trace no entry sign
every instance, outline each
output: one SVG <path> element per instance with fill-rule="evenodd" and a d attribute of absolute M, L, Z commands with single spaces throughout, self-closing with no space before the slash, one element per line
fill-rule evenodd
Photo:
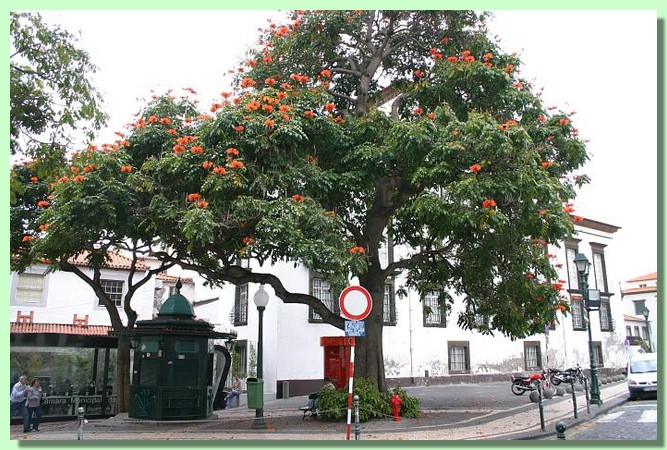
<path fill-rule="evenodd" d="M 339 305 L 341 313 L 348 319 L 356 321 L 363 320 L 369 315 L 372 308 L 372 299 L 370 293 L 364 288 L 360 286 L 347 286 L 339 296 Z"/>

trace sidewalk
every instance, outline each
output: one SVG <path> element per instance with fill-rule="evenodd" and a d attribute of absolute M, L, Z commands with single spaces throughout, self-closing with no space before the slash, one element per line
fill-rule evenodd
<path fill-rule="evenodd" d="M 565 422 L 568 429 L 624 402 L 628 396 L 625 380 L 601 386 L 601 395 L 605 403 L 600 406 L 590 404 L 590 413 L 587 412 L 585 394 L 577 391 L 578 419 L 574 420 L 572 394 L 543 400 L 545 431 L 541 430 L 538 404 L 529 402 L 525 405 L 505 410 L 481 409 L 469 408 L 465 410 L 440 409 L 423 411 L 422 417 L 394 422 L 392 418 L 361 423 L 360 440 L 514 440 L 555 438 L 555 424 L 561 420 Z M 265 401 L 264 414 L 267 430 L 255 430 L 251 428 L 255 411 L 244 406 L 227 410 L 216 411 L 211 419 L 199 421 L 158 422 L 130 419 L 124 413 L 108 419 L 90 420 L 83 428 L 83 440 L 346 440 L 346 423 L 333 423 L 323 422 L 307 417 L 304 421 L 298 407 L 306 403 L 304 396 L 285 399 Z M 42 440 L 77 440 L 78 422 L 48 422 L 41 425 L 39 433 L 22 433 L 22 426 L 11 426 L 10 439 L 25 441 Z M 350 437 L 354 440 L 354 423 Z"/>

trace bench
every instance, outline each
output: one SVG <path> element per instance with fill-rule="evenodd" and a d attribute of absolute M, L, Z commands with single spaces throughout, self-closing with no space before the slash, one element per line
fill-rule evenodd
<path fill-rule="evenodd" d="M 303 412 L 302 420 L 304 420 L 307 415 L 311 417 L 317 417 L 317 400 L 319 396 L 319 393 L 312 393 L 308 395 L 308 400 L 309 400 L 308 404 L 303 406 L 299 407 L 299 410 Z"/>

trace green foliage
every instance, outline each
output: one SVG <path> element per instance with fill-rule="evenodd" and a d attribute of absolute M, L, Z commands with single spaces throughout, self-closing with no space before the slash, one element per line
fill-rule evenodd
<path fill-rule="evenodd" d="M 61 151 L 71 138 L 71 131 L 81 130 L 88 139 L 93 139 L 94 134 L 107 120 L 100 108 L 101 98 L 92 85 L 88 76 L 96 70 L 86 52 L 76 47 L 75 37 L 58 27 L 45 24 L 40 14 L 10 12 L 10 149 L 12 154 L 20 152 L 34 156 L 43 156 L 55 151 Z"/>
<path fill-rule="evenodd" d="M 421 412 L 419 408 L 419 399 L 409 396 L 405 390 L 399 387 L 386 392 L 380 392 L 372 381 L 361 377 L 355 377 L 353 395 L 359 395 L 359 415 L 361 423 L 373 419 L 382 419 L 392 414 L 390 400 L 392 393 L 397 393 L 403 402 L 400 415 L 407 418 L 417 418 Z M 348 404 L 348 393 L 347 388 L 340 390 L 324 388 L 320 390 L 317 402 L 318 412 L 318 418 L 327 421 L 336 421 L 345 418 Z"/>

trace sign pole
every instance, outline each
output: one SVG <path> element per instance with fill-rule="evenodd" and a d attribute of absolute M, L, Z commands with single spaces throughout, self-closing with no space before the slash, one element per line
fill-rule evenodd
<path fill-rule="evenodd" d="M 354 365 L 355 345 L 355 338 L 351 336 L 350 341 L 350 360 L 348 390 L 348 400 L 347 419 L 346 436 L 346 440 L 350 440 L 351 428 L 351 416 L 353 396 Z"/>

